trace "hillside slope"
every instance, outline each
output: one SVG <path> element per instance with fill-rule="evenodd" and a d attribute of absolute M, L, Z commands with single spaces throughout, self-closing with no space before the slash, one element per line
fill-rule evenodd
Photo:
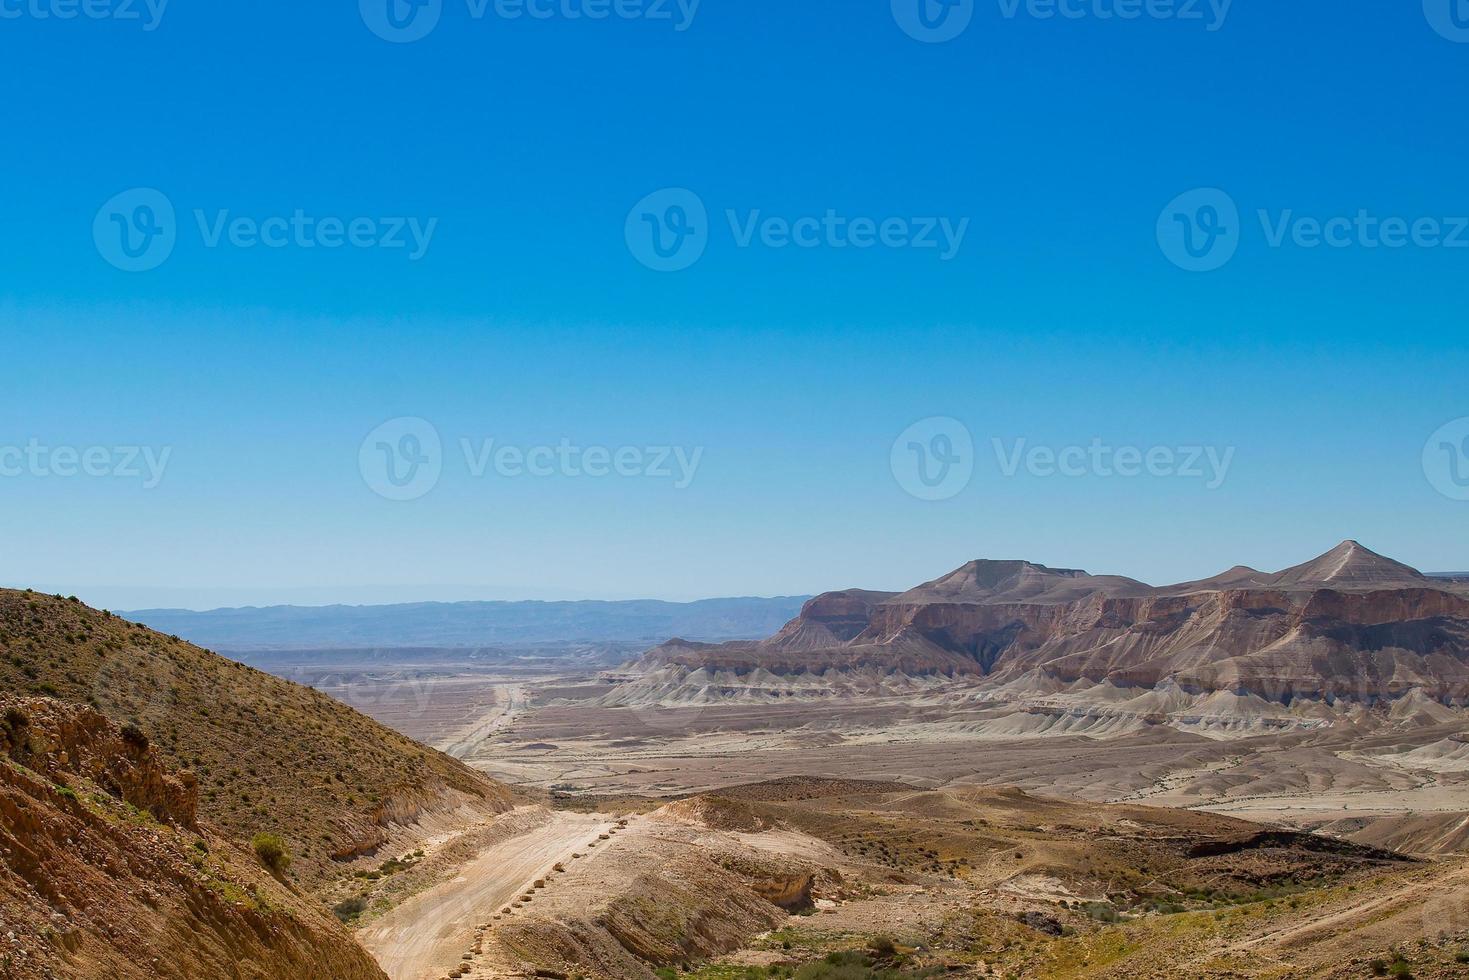
<path fill-rule="evenodd" d="M 273 878 L 251 854 L 196 819 L 197 785 L 168 772 L 137 730 L 120 728 L 92 709 L 48 699 L 0 698 L 0 976 L 22 980 L 57 977 L 192 980 L 198 976 L 258 980 L 316 977 L 338 980 L 382 980 L 383 974 L 329 914 Z"/>
<path fill-rule="evenodd" d="M 248 841 L 261 832 L 283 836 L 294 857 L 290 879 L 310 890 L 341 872 L 338 861 L 369 853 L 387 841 L 391 831 L 429 818 L 504 812 L 512 803 L 511 791 L 447 756 L 420 745 L 316 691 L 277 678 L 71 600 L 36 593 L 0 590 L 0 690 L 91 706 L 114 722 L 136 726 L 166 763 L 198 782 L 199 816 L 234 841 Z"/>

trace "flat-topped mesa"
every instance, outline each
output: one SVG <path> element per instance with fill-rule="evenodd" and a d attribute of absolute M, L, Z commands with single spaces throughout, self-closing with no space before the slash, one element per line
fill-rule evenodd
<path fill-rule="evenodd" d="M 1042 602 L 1066 602 L 1097 593 L 1112 595 L 1147 595 L 1154 591 L 1151 587 L 1131 579 L 1118 576 L 1095 576 L 1078 569 L 1057 569 L 1021 560 L 974 560 L 946 575 L 901 594 L 889 601 L 895 604 L 946 602 L 979 603 L 1019 601 Z"/>
<path fill-rule="evenodd" d="M 1287 704 L 1298 698 L 1342 699 L 1370 704 L 1416 691 L 1443 703 L 1469 703 L 1469 583 L 1424 574 L 1348 540 L 1315 559 L 1272 574 L 1241 565 L 1211 578 L 1159 588 L 1131 579 L 1021 561 L 978 560 L 900 594 L 848 590 L 819 596 L 771 639 L 755 643 L 680 646 L 653 651 L 643 665 L 674 664 L 691 672 L 723 670 L 737 675 L 857 675 L 916 678 L 927 684 L 965 676 L 998 686 L 1031 677 L 1044 684 L 1097 683 L 1133 690 L 1171 684 L 1194 694 L 1220 692 Z"/>

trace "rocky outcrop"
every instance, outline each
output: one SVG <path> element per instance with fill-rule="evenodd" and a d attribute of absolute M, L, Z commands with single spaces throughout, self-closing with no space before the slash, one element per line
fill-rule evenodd
<path fill-rule="evenodd" d="M 830 672 L 954 678 L 993 687 L 1031 676 L 1037 685 L 1088 683 L 1142 691 L 1163 688 L 1200 696 L 1222 692 L 1288 705 L 1298 699 L 1373 704 L 1414 695 L 1445 705 L 1469 704 L 1469 590 L 1462 582 L 1431 578 L 1349 541 L 1318 558 L 1278 573 L 1266 573 L 1240 566 L 1213 578 L 1168 587 L 1015 561 L 977 561 L 902 594 L 842 592 L 814 598 L 799 617 L 767 642 L 717 645 L 670 644 L 649 653 L 640 666 L 700 675 L 706 688 L 721 675 L 816 676 Z M 662 688 L 677 687 L 665 674 Z"/>
<path fill-rule="evenodd" d="M 405 784 L 389 789 L 383 801 L 365 812 L 345 814 L 333 820 L 334 839 L 341 842 L 331 853 L 332 860 L 346 861 L 375 852 L 390 840 L 393 829 L 415 826 L 429 817 L 451 815 L 461 809 L 477 811 L 502 812 L 506 807 L 502 799 L 492 798 L 488 804 L 482 789 L 472 785 L 451 785 L 442 779 L 431 778 L 425 782 Z"/>
<path fill-rule="evenodd" d="M 42 699 L 0 699 L 0 907 L 7 929 L 0 937 L 0 975 L 19 980 L 48 977 L 189 980 L 202 976 L 245 980 L 294 980 L 299 977 L 384 980 L 381 971 L 332 918 L 274 879 L 253 858 L 195 819 L 193 785 L 168 772 L 139 734 L 116 726 L 91 709 Z"/>
<path fill-rule="evenodd" d="M 74 776 L 91 781 L 119 799 L 153 816 L 157 820 L 195 830 L 199 786 L 191 772 L 172 776 L 150 750 L 146 735 L 132 728 L 119 728 L 91 709 L 74 709 L 50 700 L 9 701 L 0 728 L 0 752 L 22 766 L 47 776 L 53 782 L 63 786 Z"/>

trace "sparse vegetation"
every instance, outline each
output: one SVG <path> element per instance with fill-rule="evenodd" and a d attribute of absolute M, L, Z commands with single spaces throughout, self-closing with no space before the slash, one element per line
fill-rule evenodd
<path fill-rule="evenodd" d="M 374 722 L 320 692 L 285 681 L 65 598 L 0 589 L 0 691 L 46 696 L 95 708 L 125 729 L 125 739 L 139 750 L 150 746 L 171 770 L 191 769 L 198 775 L 199 816 L 236 841 L 248 844 L 257 833 L 271 832 L 293 841 L 316 841 L 325 827 L 333 838 L 297 852 L 290 871 L 309 890 L 339 874 L 330 858 L 361 843 L 347 837 L 356 822 L 339 819 L 385 803 L 389 793 L 435 782 L 484 797 L 492 808 L 508 806 L 508 794 L 464 766 Z M 0 741 L 24 712 L 16 709 L 0 731 Z M 239 751 L 242 743 L 251 749 L 248 766 Z"/>
<path fill-rule="evenodd" d="M 257 857 L 264 866 L 276 874 L 283 874 L 289 869 L 292 858 L 282 837 L 272 833 L 263 832 L 256 835 L 252 840 L 252 847 Z"/>
<path fill-rule="evenodd" d="M 333 912 L 339 920 L 345 924 L 349 924 L 357 920 L 368 907 L 368 899 L 361 896 L 356 896 L 338 903 L 333 908 Z"/>

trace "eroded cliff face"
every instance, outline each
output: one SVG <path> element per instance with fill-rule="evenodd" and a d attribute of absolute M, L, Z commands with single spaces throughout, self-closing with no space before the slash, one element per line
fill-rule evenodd
<path fill-rule="evenodd" d="M 720 675 L 822 676 L 834 672 L 953 678 L 1002 684 L 1030 675 L 1042 683 L 1092 683 L 1147 690 L 1166 684 L 1194 694 L 1226 692 L 1288 704 L 1298 698 L 1371 704 L 1414 692 L 1444 704 L 1469 703 L 1469 593 L 1456 583 L 1435 581 L 1348 541 L 1312 562 L 1273 575 L 1239 567 L 1213 579 L 1160 589 L 1124 579 L 1016 562 L 976 562 L 901 595 L 844 592 L 812 599 L 800 617 L 767 642 L 713 646 L 670 644 L 646 657 L 644 665 Z"/>
<path fill-rule="evenodd" d="M 48 977 L 194 980 L 198 978 L 383 980 L 383 973 L 332 918 L 272 877 L 252 856 L 196 820 L 196 786 L 187 774 L 170 774 L 139 732 L 117 727 L 93 710 L 46 699 L 0 698 L 0 922 L 0 976 L 24 979 Z"/>

